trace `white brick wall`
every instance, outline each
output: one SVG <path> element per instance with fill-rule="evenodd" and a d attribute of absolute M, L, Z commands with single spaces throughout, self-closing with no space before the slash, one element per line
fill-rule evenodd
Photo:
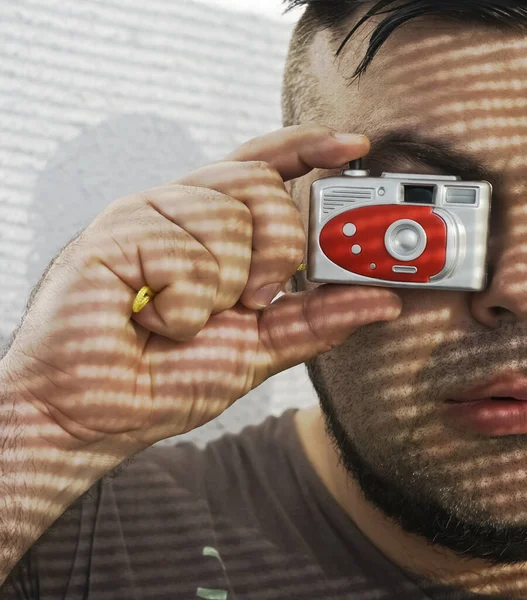
<path fill-rule="evenodd" d="M 0 300 L 0 346 L 6 344 L 24 309 L 30 291 L 55 253 L 117 196 L 166 182 L 193 168 L 219 158 L 247 139 L 280 126 L 280 88 L 284 60 L 292 24 L 216 8 L 185 0 L 0 0 L 0 275 L 4 284 Z M 279 413 L 287 406 L 308 404 L 315 400 L 303 366 L 272 379 L 231 408 L 219 419 L 188 437 L 203 441 L 226 429 L 237 430 L 247 422 L 258 422 L 268 413 Z"/>

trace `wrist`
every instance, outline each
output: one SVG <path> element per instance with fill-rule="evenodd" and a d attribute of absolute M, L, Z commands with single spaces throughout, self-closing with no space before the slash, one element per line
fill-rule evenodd
<path fill-rule="evenodd" d="M 117 466 L 124 459 L 96 447 L 88 446 L 74 450 L 72 444 L 63 431 L 25 398 L 15 378 L 5 362 L 0 361 L 0 418 L 2 425 L 0 429 L 0 515 L 0 586 L 23 555 L 62 513 L 109 471 Z"/>
<path fill-rule="evenodd" d="M 88 467 L 90 478 L 94 482 L 129 457 L 142 449 L 125 443 L 118 445 L 112 440 L 105 436 L 90 442 L 75 437 L 60 426 L 41 402 L 33 397 L 23 385 L 23 378 L 5 357 L 0 363 L 0 411 L 6 420 L 12 420 L 19 423 L 19 434 L 37 453 L 38 457 L 45 461 L 48 455 L 65 455 L 65 465 L 73 461 L 77 468 Z"/>

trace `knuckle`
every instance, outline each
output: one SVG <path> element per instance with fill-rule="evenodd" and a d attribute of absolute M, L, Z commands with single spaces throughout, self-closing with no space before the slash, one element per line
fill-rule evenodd
<path fill-rule="evenodd" d="M 178 337 L 181 341 L 192 339 L 201 331 L 206 324 L 212 311 L 219 283 L 219 270 L 218 265 L 212 256 L 206 251 L 194 257 L 186 272 L 184 277 L 177 282 L 177 295 L 180 300 L 174 303 L 179 307 L 177 323 Z"/>
<path fill-rule="evenodd" d="M 162 257 L 166 264 L 170 264 L 172 268 L 185 269 L 185 265 L 191 266 L 195 256 L 200 251 L 200 247 L 196 241 L 188 234 L 184 231 L 170 228 L 166 228 L 160 229 L 153 226 L 148 228 L 149 230 L 148 237 L 151 241 L 145 249 L 148 253 L 149 260 L 156 259 Z M 156 223 L 151 224 L 156 226 Z"/>
<path fill-rule="evenodd" d="M 203 186 L 197 185 L 178 185 L 173 187 L 178 193 L 182 200 L 190 203 L 197 198 L 199 198 L 200 204 L 216 205 L 223 201 L 227 198 L 221 193 L 204 185 Z"/>
<path fill-rule="evenodd" d="M 327 331 L 324 326 L 324 322 L 319 316 L 324 313 L 324 306 L 321 301 L 321 297 L 311 294 L 305 294 L 302 300 L 302 311 L 305 322 L 313 339 L 318 346 L 326 349 L 323 351 L 329 351 L 338 344 L 327 339 Z"/>
<path fill-rule="evenodd" d="M 266 161 L 258 160 L 254 161 L 249 161 L 242 163 L 244 168 L 251 171 L 255 171 L 261 176 L 263 173 L 267 180 L 271 180 L 283 184 L 283 180 L 278 170 Z"/>
<path fill-rule="evenodd" d="M 253 221 L 252 215 L 248 207 L 242 203 L 234 200 L 230 206 L 229 214 L 225 216 L 222 223 L 224 233 L 236 240 L 243 238 L 249 239 L 251 237 Z"/>
<path fill-rule="evenodd" d="M 334 132 L 334 129 L 324 125 L 309 123 L 304 123 L 296 126 L 296 133 L 301 135 L 308 134 L 317 137 L 322 137 L 330 134 Z"/>
<path fill-rule="evenodd" d="M 220 268 L 218 263 L 211 253 L 204 248 L 202 251 L 195 253 L 190 262 L 189 271 L 188 271 L 190 280 L 195 283 L 205 284 L 209 284 L 216 287 L 219 281 L 220 275 Z"/>
<path fill-rule="evenodd" d="M 155 232 L 158 239 L 157 246 L 162 249 L 163 258 L 172 271 L 177 272 L 187 280 L 195 284 L 201 284 L 213 286 L 217 285 L 219 274 L 219 268 L 218 263 L 212 254 L 194 238 L 186 232 L 182 231 L 175 235 L 171 230 L 164 232 Z"/>

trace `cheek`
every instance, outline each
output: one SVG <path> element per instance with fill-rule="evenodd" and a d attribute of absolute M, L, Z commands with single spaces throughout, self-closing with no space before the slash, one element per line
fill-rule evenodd
<path fill-rule="evenodd" d="M 389 338 L 382 358 L 388 363 L 396 367 L 394 375 L 402 369 L 406 380 L 412 380 L 429 362 L 432 354 L 438 346 L 459 340 L 466 331 L 471 318 L 469 310 L 468 294 L 456 292 L 447 292 L 435 290 L 397 290 L 403 302 L 403 310 L 400 317 L 395 321 L 387 324 L 387 334 Z"/>
<path fill-rule="evenodd" d="M 429 386 L 435 384 L 418 376 L 430 366 L 433 352 L 441 345 L 459 339 L 467 329 L 469 316 L 467 295 L 457 292 L 406 290 L 395 290 L 403 299 L 403 312 L 396 321 L 388 323 L 378 323 L 357 330 L 344 345 L 334 350 L 320 359 L 326 385 L 330 388 L 332 397 L 341 410 L 359 411 L 368 410 L 369 401 L 374 401 L 379 409 L 380 405 L 393 420 L 393 411 L 400 408 L 407 412 L 413 405 L 422 406 L 422 396 L 428 394 Z"/>

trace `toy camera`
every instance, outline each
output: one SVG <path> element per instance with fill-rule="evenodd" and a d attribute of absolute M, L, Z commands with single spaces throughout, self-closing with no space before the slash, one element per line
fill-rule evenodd
<path fill-rule="evenodd" d="M 413 174 L 383 173 L 379 178 L 370 177 L 360 159 L 352 162 L 340 176 L 324 178 L 314 182 L 311 187 L 307 277 L 311 282 L 353 284 L 377 286 L 482 291 L 487 285 L 487 253 L 492 186 L 488 181 L 462 181 L 460 177 Z"/>

